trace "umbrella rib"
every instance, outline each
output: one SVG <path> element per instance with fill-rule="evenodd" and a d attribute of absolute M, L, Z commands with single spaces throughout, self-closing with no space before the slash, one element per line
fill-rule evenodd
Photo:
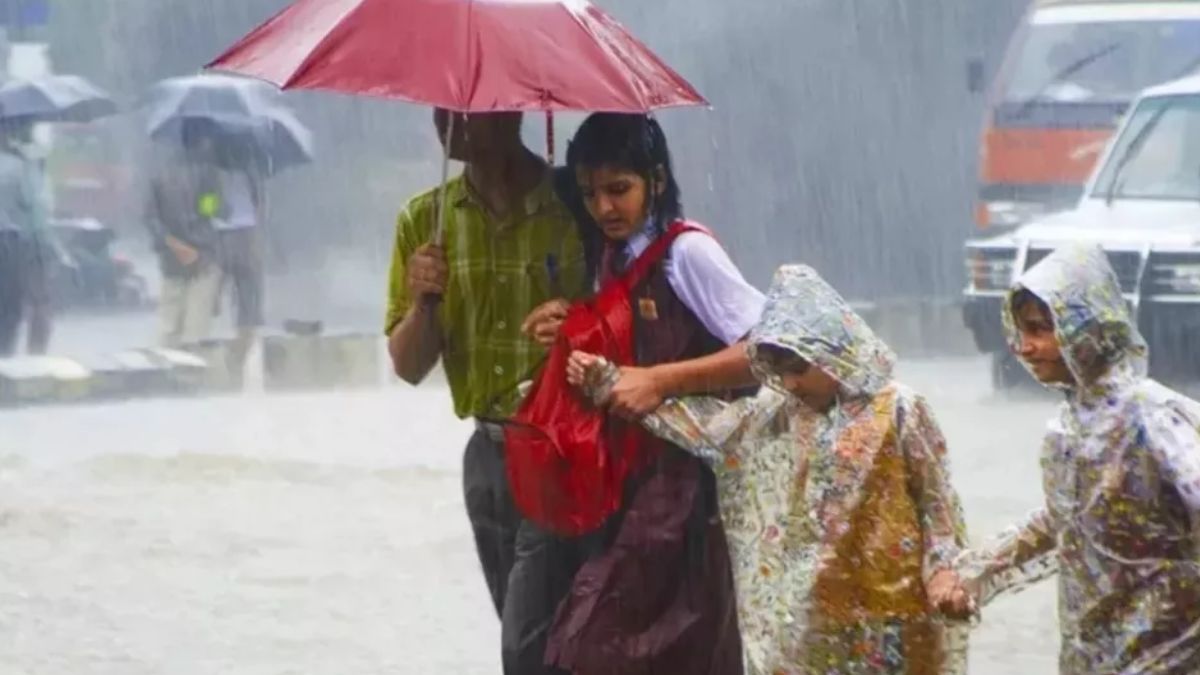
<path fill-rule="evenodd" d="M 573 11 L 569 11 L 574 22 L 586 33 L 591 36 L 592 42 L 624 67 L 614 69 L 641 103 L 647 113 L 654 108 L 647 99 L 645 89 L 639 79 L 633 76 L 633 70 L 619 52 L 610 48 L 609 41 L 598 35 L 587 22 L 580 20 L 579 16 Z"/>
<path fill-rule="evenodd" d="M 313 69 L 326 53 L 333 46 L 332 42 L 336 36 L 340 44 L 342 37 L 337 35 L 338 31 L 350 17 L 362 8 L 362 2 L 359 0 L 352 5 L 333 25 L 331 29 L 306 56 L 297 66 L 286 80 L 280 83 L 280 89 L 290 89 Z"/>
<path fill-rule="evenodd" d="M 469 82 L 470 91 L 460 93 L 458 104 L 463 111 L 471 107 L 477 93 L 479 83 L 477 57 L 473 52 L 474 43 L 473 37 L 473 25 L 475 21 L 475 0 L 467 0 L 467 19 L 465 23 L 466 64 L 472 75 Z"/>

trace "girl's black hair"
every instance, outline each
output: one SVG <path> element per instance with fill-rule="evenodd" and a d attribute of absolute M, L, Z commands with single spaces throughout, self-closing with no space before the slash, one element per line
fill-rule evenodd
<path fill-rule="evenodd" d="M 566 163 L 573 179 L 578 167 L 609 167 L 636 172 L 646 180 L 649 195 L 652 200 L 650 212 L 656 226 L 660 230 L 683 215 L 680 190 L 674 175 L 667 140 L 659 123 L 650 116 L 639 114 L 609 113 L 595 113 L 588 117 L 579 128 L 568 146 Z M 662 191 L 659 195 L 660 182 Z"/>

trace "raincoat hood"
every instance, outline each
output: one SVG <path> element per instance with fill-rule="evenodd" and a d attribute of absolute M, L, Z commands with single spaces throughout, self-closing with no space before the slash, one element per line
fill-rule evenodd
<path fill-rule="evenodd" d="M 1132 319 L 1116 275 L 1101 248 L 1095 245 L 1074 245 L 1058 249 L 1020 276 L 1006 297 L 1003 312 L 1003 322 L 1008 343 L 1015 353 L 1019 353 L 1021 338 L 1014 319 L 1013 300 L 1023 290 L 1029 291 L 1049 308 L 1066 363 L 1077 381 L 1089 386 L 1115 379 L 1145 376 L 1147 367 L 1146 346 Z"/>
<path fill-rule="evenodd" d="M 868 326 L 840 295 L 811 268 L 803 265 L 790 265 L 782 267 L 775 273 L 760 322 L 752 331 L 748 340 L 750 357 L 756 374 L 764 381 L 775 376 L 756 355 L 758 346 L 771 345 L 789 350 L 834 378 L 840 383 L 845 393 L 853 397 L 874 395 L 883 389 L 892 379 L 896 358 L 893 352 Z"/>

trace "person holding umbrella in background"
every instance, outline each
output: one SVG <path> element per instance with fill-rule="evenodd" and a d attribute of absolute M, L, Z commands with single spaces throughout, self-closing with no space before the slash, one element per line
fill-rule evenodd
<path fill-rule="evenodd" d="M 32 124 L 28 119 L 0 120 L 0 357 L 13 355 L 17 350 L 20 326 L 26 318 L 29 323 L 26 350 L 32 354 L 44 354 L 48 348 L 52 327 L 49 287 L 50 259 L 55 251 L 47 230 L 48 200 L 43 163 L 31 156 L 29 146 L 32 142 Z"/>
<path fill-rule="evenodd" d="M 210 159 L 217 167 L 218 192 L 214 193 L 212 221 L 217 231 L 218 258 L 222 273 L 222 287 L 232 291 L 235 311 L 235 335 L 227 354 L 226 365 L 232 381 L 240 385 L 244 374 L 246 361 L 259 329 L 264 325 L 264 273 L 262 228 L 266 221 L 266 197 L 264 171 L 252 146 L 212 145 Z"/>
<path fill-rule="evenodd" d="M 160 341 L 167 346 L 177 346 L 197 342 L 208 337 L 219 297 L 221 273 L 217 252 L 217 232 L 212 220 L 219 211 L 218 198 L 220 182 L 215 163 L 208 161 L 213 152 L 213 138 L 201 121 L 191 121 L 182 128 L 182 149 L 156 168 L 150 182 L 150 192 L 145 219 L 153 246 L 159 257 L 162 282 L 160 302 Z"/>
<path fill-rule="evenodd" d="M 53 323 L 50 288 L 50 274 L 59 251 L 49 232 L 50 190 L 44 160 L 36 156 L 33 132 L 37 123 L 70 122 L 86 123 L 116 113 L 116 106 L 110 96 L 83 78 L 67 75 L 53 75 L 30 80 L 15 80 L 0 86 L 0 358 L 16 352 L 19 328 L 24 318 L 29 320 L 27 351 L 32 354 L 45 354 L 49 347 Z"/>
<path fill-rule="evenodd" d="M 261 326 L 265 323 L 263 233 L 267 220 L 266 180 L 286 168 L 311 162 L 313 157 L 311 133 L 284 104 L 279 92 L 268 84 L 246 78 L 204 74 L 164 79 L 151 89 L 147 103 L 148 133 L 154 140 L 176 147 L 182 142 L 188 168 L 178 186 L 195 204 L 175 203 L 170 207 L 187 210 L 176 215 L 158 213 L 159 223 L 165 218 L 200 219 L 174 235 L 199 236 L 207 228 L 212 230 L 212 250 L 202 252 L 214 261 L 219 271 L 217 296 L 210 302 L 210 314 L 219 305 L 220 289 L 229 288 L 233 294 L 235 334 L 226 354 L 226 364 L 231 382 L 241 384 L 247 359 Z M 207 302 L 210 294 L 207 266 L 187 284 L 183 303 L 170 296 L 164 310 L 164 334 L 169 342 L 191 342 L 207 337 L 210 321 L 197 315 L 200 305 Z M 166 250 L 165 267 L 175 268 L 174 251 Z M 168 296 L 179 289 L 173 286 L 164 289 Z"/>

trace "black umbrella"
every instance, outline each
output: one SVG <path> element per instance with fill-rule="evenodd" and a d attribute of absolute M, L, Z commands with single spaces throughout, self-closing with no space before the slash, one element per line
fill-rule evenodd
<path fill-rule="evenodd" d="M 0 120 L 17 120 L 33 122 L 88 122 L 117 113 L 117 106 L 109 95 L 82 77 L 70 75 L 53 75 L 34 79 L 12 81 L 0 87 Z"/>
<path fill-rule="evenodd" d="M 198 76 L 175 78 L 162 81 L 151 90 L 147 108 L 147 133 L 156 140 L 178 142 L 183 138 L 184 129 L 190 127 L 211 135 L 228 147 L 250 149 L 265 162 L 272 172 L 311 161 L 313 156 L 311 131 L 281 102 L 279 91 L 266 83 L 245 78 L 206 74 Z"/>

